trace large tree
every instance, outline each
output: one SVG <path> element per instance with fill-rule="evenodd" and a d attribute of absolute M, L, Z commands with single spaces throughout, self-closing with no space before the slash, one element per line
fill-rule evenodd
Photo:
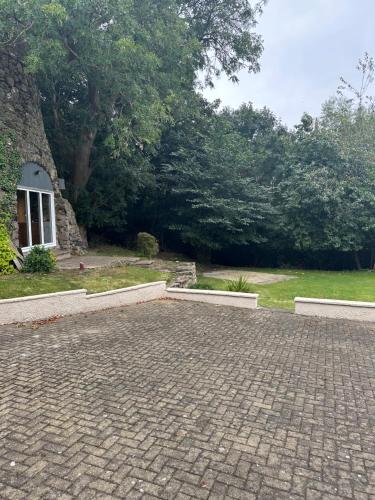
<path fill-rule="evenodd" d="M 264 240 L 264 228 L 269 222 L 272 211 L 267 189 L 256 181 L 253 154 L 247 140 L 236 131 L 228 118 L 228 113 L 217 113 L 215 106 L 193 96 L 187 103 L 182 102 L 175 125 L 163 137 L 161 151 L 155 161 L 158 190 L 156 198 L 158 206 L 159 228 L 175 232 L 180 240 L 195 250 L 199 255 L 208 257 L 212 251 Z"/>
<path fill-rule="evenodd" d="M 223 70 L 232 81 L 238 81 L 237 72 L 242 69 L 246 69 L 251 72 L 260 71 L 259 58 L 263 49 L 262 38 L 255 30 L 260 15 L 267 0 L 252 1 L 246 0 L 178 0 L 182 15 L 187 21 L 190 28 L 200 43 L 201 47 L 201 54 L 200 64 L 201 68 L 206 70 L 206 81 L 212 85 L 212 78 L 219 75 Z"/>
<path fill-rule="evenodd" d="M 143 148 L 145 144 L 156 141 L 168 113 L 168 105 L 179 86 L 190 84 L 194 77 L 195 42 L 189 34 L 184 22 L 178 15 L 173 1 L 154 2 L 150 0 L 63 0 L 56 2 L 42 0 L 37 2 L 3 2 L 3 12 L 7 8 L 8 19 L 13 20 L 14 30 L 19 27 L 19 35 L 13 35 L 13 39 L 24 39 L 27 44 L 26 61 L 30 71 L 37 75 L 43 99 L 43 107 L 47 130 L 57 161 L 70 175 L 75 197 L 85 188 L 92 172 L 90 162 L 92 149 L 99 131 L 106 127 L 118 151 L 126 152 L 136 144 L 138 148 Z"/>
<path fill-rule="evenodd" d="M 91 158 L 98 132 L 104 128 L 108 134 L 108 140 L 117 155 L 124 155 L 135 146 L 141 150 L 149 144 L 157 142 L 161 130 L 169 116 L 176 95 L 181 89 L 192 88 L 197 68 L 211 68 L 215 60 L 216 73 L 221 69 L 233 78 L 239 69 L 246 66 L 251 71 L 258 69 L 258 60 L 262 47 L 260 38 L 253 32 L 262 2 L 253 7 L 245 0 L 202 1 L 152 0 L 39 0 L 3 0 L 0 4 L 0 43 L 10 45 L 24 41 L 27 52 L 26 60 L 30 71 L 37 75 L 43 98 L 43 108 L 47 131 L 58 166 L 69 174 L 75 200 L 85 188 L 92 172 Z"/>

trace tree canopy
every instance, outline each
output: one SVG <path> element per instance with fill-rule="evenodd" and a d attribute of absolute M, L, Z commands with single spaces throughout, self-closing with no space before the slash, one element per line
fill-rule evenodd
<path fill-rule="evenodd" d="M 267 265 L 292 263 L 298 253 L 306 263 L 311 255 L 319 256 L 314 262 L 328 262 L 320 256 L 333 255 L 333 265 L 339 266 L 348 254 L 358 264 L 375 265 L 375 107 L 372 91 L 375 67 L 373 59 L 367 54 L 359 61 L 360 83 L 355 85 L 342 79 L 337 95 L 327 100 L 318 119 L 305 114 L 292 130 L 285 127 L 269 109 L 255 109 L 252 103 L 245 103 L 236 110 L 222 109 L 218 103 L 210 104 L 201 96 L 198 75 L 204 75 L 205 84 L 211 85 L 220 73 L 235 82 L 241 69 L 257 72 L 264 43 L 255 28 L 266 1 L 233 0 L 78 0 L 0 0 L 0 48 L 17 51 L 39 86 L 44 123 L 59 174 L 65 177 L 78 219 L 90 232 L 123 242 L 131 240 L 138 231 L 150 231 L 160 239 L 163 247 L 181 249 L 194 255 L 255 255 Z"/>

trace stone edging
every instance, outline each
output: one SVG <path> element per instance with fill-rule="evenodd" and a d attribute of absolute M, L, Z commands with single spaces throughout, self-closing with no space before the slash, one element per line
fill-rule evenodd
<path fill-rule="evenodd" d="M 219 305 L 223 305 L 251 309 L 256 309 L 257 307 L 258 294 L 252 294 L 232 292 L 205 290 L 190 289 L 168 288 L 167 291 L 167 298 L 178 300 L 194 301 Z"/>
<path fill-rule="evenodd" d="M 295 313 L 301 315 L 310 316 L 325 317 L 337 319 L 347 319 L 351 320 L 375 322 L 375 303 L 326 299 L 318 299 L 295 297 Z"/>

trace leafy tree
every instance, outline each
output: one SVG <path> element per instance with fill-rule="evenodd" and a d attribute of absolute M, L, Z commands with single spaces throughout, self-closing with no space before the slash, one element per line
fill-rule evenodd
<path fill-rule="evenodd" d="M 354 252 L 359 267 L 357 252 L 367 246 L 367 240 L 372 239 L 375 226 L 372 215 L 375 211 L 375 194 L 373 185 L 363 169 L 359 158 L 342 156 L 337 145 L 327 137 L 326 133 L 317 126 L 312 130 L 300 125 L 291 141 L 286 155 L 283 176 L 277 187 L 276 197 L 278 209 L 282 215 L 284 237 L 291 247 L 301 250 L 317 251 L 322 250 L 334 250 L 344 252 Z"/>
<path fill-rule="evenodd" d="M 319 121 L 320 133 L 335 145 L 341 156 L 350 166 L 346 171 L 342 172 L 342 182 L 350 181 L 350 188 L 345 206 L 342 211 L 345 215 L 345 219 L 340 227 L 344 230 L 346 221 L 353 219 L 353 223 L 357 230 L 357 238 L 361 239 L 360 249 L 365 248 L 371 252 L 371 267 L 375 264 L 374 232 L 373 228 L 374 210 L 373 199 L 375 192 L 375 107 L 374 98 L 371 94 L 371 87 L 374 81 L 375 61 L 366 53 L 364 58 L 359 61 L 357 68 L 360 73 L 360 81 L 358 85 L 352 84 L 342 78 L 337 97 L 329 100 L 323 107 L 322 115 Z"/>
<path fill-rule="evenodd" d="M 225 115 L 214 115 L 214 108 L 201 101 L 183 112 L 184 120 L 169 134 L 166 142 L 168 146 L 160 160 L 160 170 L 158 174 L 158 184 L 161 192 L 160 197 L 166 201 L 162 212 L 165 227 L 177 233 L 183 242 L 196 249 L 200 255 L 210 256 L 211 251 L 231 246 L 263 241 L 262 227 L 266 225 L 272 210 L 267 197 L 267 190 L 255 182 L 251 153 L 246 140 L 234 130 Z"/>
<path fill-rule="evenodd" d="M 93 173 L 88 183 L 85 191 L 81 193 L 76 206 L 78 222 L 86 226 L 89 231 L 124 242 L 125 235 L 134 229 L 134 234 L 138 230 L 128 223 L 134 212 L 133 208 L 142 198 L 143 202 L 147 193 L 153 192 L 155 181 L 151 168 L 149 156 L 145 151 L 141 152 L 138 148 L 134 148 L 131 154 L 117 158 L 112 156 L 112 148 L 106 144 L 104 138 L 99 136 L 91 161 L 93 168 Z"/>
<path fill-rule="evenodd" d="M 118 156 L 126 154 L 135 146 L 141 150 L 148 145 L 157 143 L 162 129 L 167 120 L 176 95 L 181 89 L 192 88 L 198 67 L 211 69 L 214 60 L 218 61 L 220 68 L 233 78 L 236 72 L 245 66 L 252 70 L 258 70 L 258 59 L 262 49 L 260 38 L 251 31 L 255 26 L 262 2 L 253 8 L 247 0 L 238 1 L 228 0 L 215 1 L 135 0 L 31 0 L 27 2 L 20 0 L 3 0 L 0 5 L 0 43 L 9 45 L 26 42 L 26 60 L 30 71 L 37 75 L 43 98 L 43 108 L 47 131 L 59 169 L 69 173 L 75 201 L 86 187 L 92 172 L 91 157 L 98 133 L 103 129 L 108 130 L 110 143 Z"/>
<path fill-rule="evenodd" d="M 182 16 L 186 19 L 189 25 L 202 47 L 200 65 L 202 69 L 206 69 L 207 82 L 212 85 L 212 76 L 218 76 L 223 70 L 232 81 L 238 81 L 237 72 L 245 68 L 250 71 L 259 71 L 259 58 L 263 49 L 262 39 L 255 31 L 258 18 L 267 0 L 261 0 L 255 3 L 248 0 L 179 0 L 180 7 Z"/>
<path fill-rule="evenodd" d="M 237 110 L 225 110 L 224 114 L 231 123 L 235 131 L 239 133 L 247 142 L 247 148 L 252 154 L 252 163 L 254 175 L 259 183 L 268 186 L 274 185 L 277 181 L 278 176 L 280 172 L 280 168 L 283 164 L 285 153 L 285 143 L 288 139 L 289 135 L 287 130 L 269 109 L 265 108 L 259 110 L 255 109 L 251 103 L 241 105 Z"/>
<path fill-rule="evenodd" d="M 173 0 L 158 2 L 150 0 L 76 0 L 17 2 L 4 0 L 1 5 L 0 16 L 6 26 L 10 24 L 13 40 L 23 38 L 27 43 L 26 59 L 29 70 L 37 75 L 44 102 L 43 106 L 47 131 L 58 161 L 70 170 L 75 199 L 86 186 L 91 174 L 90 158 L 98 132 L 103 128 L 112 128 L 110 139 L 117 152 L 125 153 L 135 145 L 140 149 L 158 140 L 161 128 L 168 115 L 168 108 L 173 102 L 173 94 L 182 86 L 192 84 L 195 69 L 194 60 L 198 45 L 190 35 L 184 21 L 177 14 L 177 9 Z"/>

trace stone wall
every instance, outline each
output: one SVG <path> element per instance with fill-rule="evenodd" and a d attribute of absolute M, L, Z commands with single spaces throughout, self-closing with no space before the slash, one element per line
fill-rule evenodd
<path fill-rule="evenodd" d="M 170 286 L 172 288 L 188 288 L 193 285 L 197 284 L 196 264 L 192 262 L 185 262 L 178 265 L 175 270 L 175 278 Z"/>
<path fill-rule="evenodd" d="M 79 251 L 82 247 L 82 242 L 73 210 L 68 201 L 62 197 L 59 187 L 57 171 L 52 156 L 45 132 L 40 107 L 39 95 L 33 78 L 25 72 L 25 68 L 22 62 L 22 49 L 18 48 L 13 50 L 0 49 L 0 132 L 9 131 L 13 132 L 22 162 L 35 162 L 47 171 L 52 181 L 54 190 L 56 211 L 57 238 L 60 248 L 74 252 Z M 18 238 L 16 230 L 14 234 L 15 242 L 18 246 Z"/>

